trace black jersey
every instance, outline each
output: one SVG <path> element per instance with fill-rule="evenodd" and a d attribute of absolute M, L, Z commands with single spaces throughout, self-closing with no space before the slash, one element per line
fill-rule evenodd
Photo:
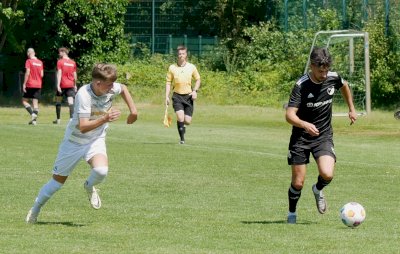
<path fill-rule="evenodd" d="M 308 134 L 304 129 L 293 126 L 292 135 L 297 137 L 301 137 L 307 140 L 326 139 L 331 138 L 333 133 L 331 124 L 332 112 L 332 106 L 333 96 L 336 90 L 340 89 L 343 86 L 344 82 L 337 72 L 328 72 L 326 80 L 321 83 L 314 83 L 311 79 L 308 74 L 303 75 L 296 83 L 292 91 L 289 101 L 288 106 L 298 108 L 297 115 L 300 119 L 314 124 L 319 131 L 319 136 L 315 137 Z"/>

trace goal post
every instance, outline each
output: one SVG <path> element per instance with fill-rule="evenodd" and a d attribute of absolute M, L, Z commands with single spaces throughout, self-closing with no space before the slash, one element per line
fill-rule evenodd
<path fill-rule="evenodd" d="M 332 30 L 330 31 L 320 31 L 316 33 L 310 50 L 310 55 L 314 46 L 325 46 L 331 52 L 333 59 L 333 63 L 332 70 L 340 73 L 348 82 L 352 93 L 355 106 L 357 111 L 360 115 L 369 114 L 371 113 L 371 99 L 370 76 L 369 49 L 369 37 L 367 32 L 351 30 Z M 334 100 L 334 115 L 348 115 L 343 112 L 345 104 L 339 92 L 336 92 Z M 309 72 L 310 58 L 308 57 L 307 63 L 305 67 L 304 74 Z"/>

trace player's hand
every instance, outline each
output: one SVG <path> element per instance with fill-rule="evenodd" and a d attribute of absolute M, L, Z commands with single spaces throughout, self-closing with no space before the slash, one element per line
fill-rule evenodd
<path fill-rule="evenodd" d="M 57 91 L 60 93 L 62 93 L 61 87 L 59 86 L 57 86 Z"/>
<path fill-rule="evenodd" d="M 127 124 L 132 124 L 136 121 L 138 116 L 137 113 L 138 112 L 133 112 L 135 113 L 130 113 L 128 116 L 127 120 Z"/>
<path fill-rule="evenodd" d="M 166 97 L 165 104 L 167 107 L 169 105 L 170 101 L 169 97 Z"/>
<path fill-rule="evenodd" d="M 121 111 L 117 109 L 111 108 L 107 114 L 105 116 L 105 120 L 108 122 L 112 122 L 118 120 L 121 114 Z"/>
<path fill-rule="evenodd" d="M 357 119 L 357 113 L 354 111 L 350 111 L 348 115 L 349 115 L 349 118 L 351 122 L 350 121 L 350 125 L 354 124 Z"/>
<path fill-rule="evenodd" d="M 314 126 L 316 125 L 307 122 L 303 122 L 303 128 L 309 135 L 314 136 L 319 136 L 319 130 Z"/>
<path fill-rule="evenodd" d="M 26 85 L 23 85 L 22 89 L 25 94 L 26 92 Z"/>
<path fill-rule="evenodd" d="M 193 92 L 189 94 L 192 96 L 192 100 L 196 100 L 197 98 L 197 92 L 195 91 L 191 91 Z"/>

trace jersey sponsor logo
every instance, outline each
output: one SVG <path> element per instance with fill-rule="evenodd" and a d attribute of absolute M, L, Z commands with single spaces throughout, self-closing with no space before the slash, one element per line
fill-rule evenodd
<path fill-rule="evenodd" d="M 34 63 L 36 62 L 32 63 L 32 65 L 37 66 L 42 66 L 42 64 L 38 63 Z"/>
<path fill-rule="evenodd" d="M 310 93 L 307 98 L 314 98 L 314 95 L 311 93 Z"/>
<path fill-rule="evenodd" d="M 327 93 L 330 95 L 333 95 L 335 91 L 335 88 L 333 87 L 331 87 L 327 89 Z"/>
<path fill-rule="evenodd" d="M 74 65 L 70 63 L 64 63 L 65 66 L 74 67 Z"/>
<path fill-rule="evenodd" d="M 318 102 L 314 103 L 310 102 L 306 104 L 308 106 L 306 107 L 312 108 L 312 107 L 316 108 L 321 106 L 325 106 L 324 105 L 332 103 L 332 98 L 330 99 L 322 102 Z"/>

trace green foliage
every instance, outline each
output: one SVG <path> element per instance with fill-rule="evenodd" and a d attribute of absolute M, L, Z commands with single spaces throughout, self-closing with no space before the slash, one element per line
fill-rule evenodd
<path fill-rule="evenodd" d="M 78 0 L 67 0 L 56 7 L 55 17 L 55 21 L 58 25 L 57 35 L 59 39 L 57 43 L 60 46 L 68 46 L 72 51 L 74 55 L 79 56 L 77 59 L 78 65 L 83 74 L 90 70 L 95 62 L 105 62 L 124 63 L 129 57 L 130 49 L 123 30 L 124 26 L 124 16 L 128 2 L 127 0 L 98 0 L 94 1 Z"/>
<path fill-rule="evenodd" d="M 13 6 L 4 5 L 0 2 L 0 42 L 1 40 L 0 47 L 0 52 L 11 52 L 15 51 L 19 52 L 23 50 L 21 46 L 18 42 L 14 35 L 13 30 L 18 26 L 22 25 L 24 21 L 24 12 L 20 10 L 15 10 Z M 3 51 L 5 43 L 7 43 L 7 47 L 5 51 L 4 49 Z"/>

